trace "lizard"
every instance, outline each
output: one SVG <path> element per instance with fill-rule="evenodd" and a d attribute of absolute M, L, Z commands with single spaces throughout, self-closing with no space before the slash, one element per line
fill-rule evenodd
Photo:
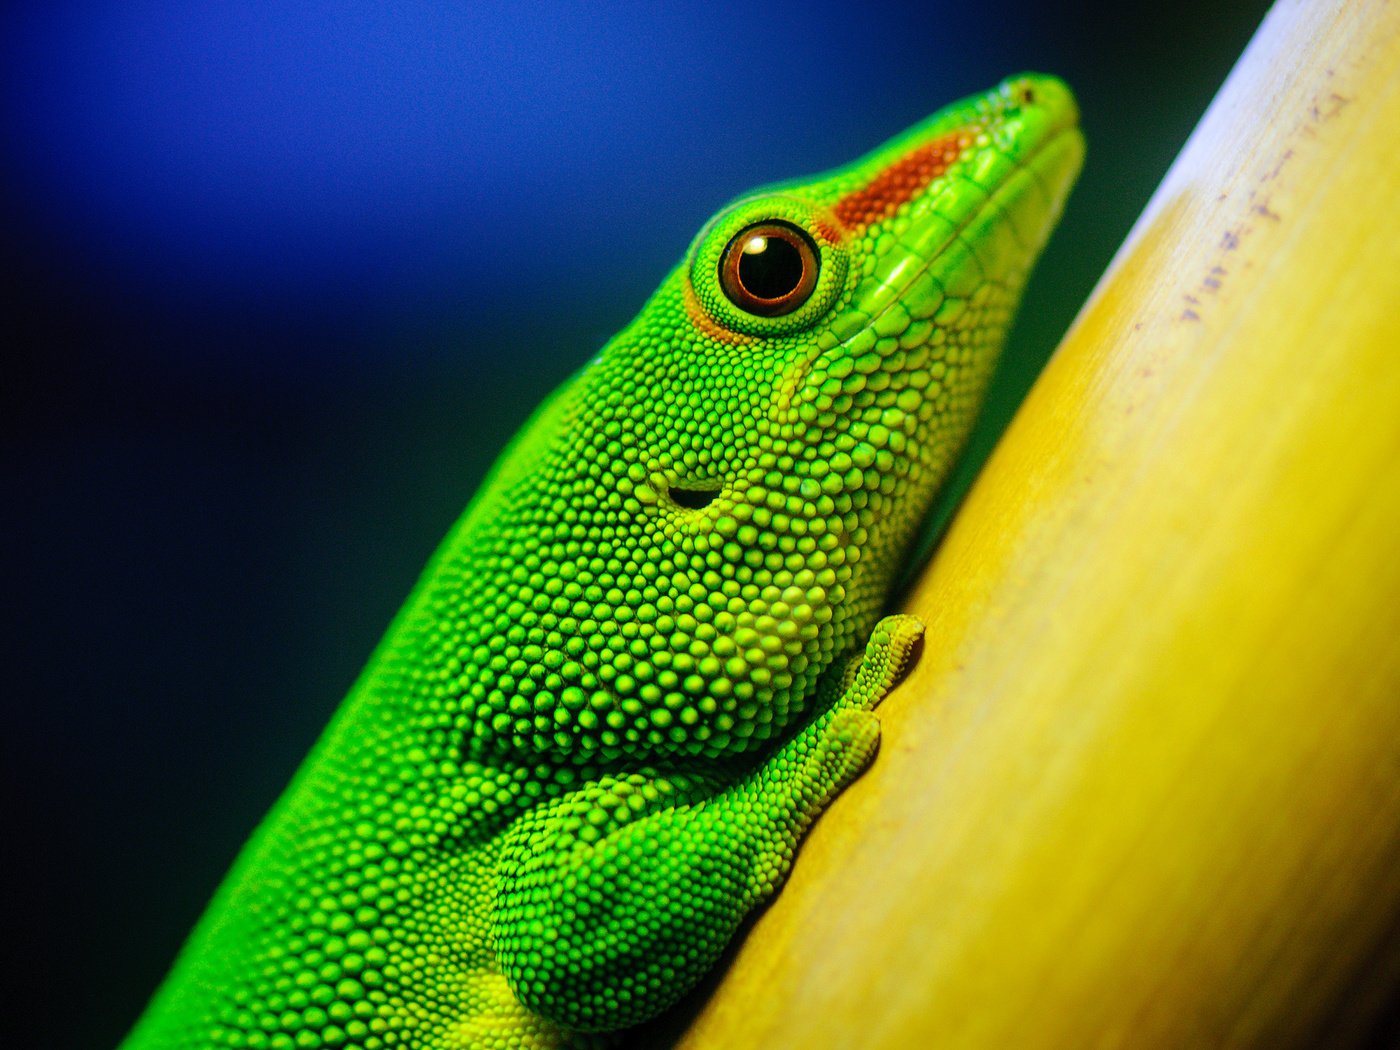
<path fill-rule="evenodd" d="M 972 425 L 1023 289 L 1082 165 L 1083 143 L 1072 93 L 1056 78 L 1028 73 L 946 107 L 858 160 L 814 178 L 777 184 L 739 198 L 712 217 L 639 314 L 537 409 L 503 453 L 439 548 L 317 744 L 244 848 L 124 1046 L 125 1050 L 192 1048 L 554 1048 L 600 1046 L 672 1004 L 714 965 L 744 919 L 779 889 L 807 827 L 872 760 L 880 733 L 874 710 L 915 654 L 924 626 L 911 614 L 884 614 L 894 579 Z"/>

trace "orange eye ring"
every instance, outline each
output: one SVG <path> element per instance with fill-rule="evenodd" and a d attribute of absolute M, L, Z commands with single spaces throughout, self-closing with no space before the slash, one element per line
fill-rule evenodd
<path fill-rule="evenodd" d="M 738 308 L 750 314 L 768 317 L 781 316 L 800 308 L 810 297 L 816 286 L 820 268 L 819 253 L 807 234 L 795 226 L 775 219 L 752 224 L 739 231 L 727 244 L 719 261 L 719 283 L 726 297 Z"/>

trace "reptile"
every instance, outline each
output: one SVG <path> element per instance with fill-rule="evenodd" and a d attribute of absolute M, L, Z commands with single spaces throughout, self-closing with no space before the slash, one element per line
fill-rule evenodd
<path fill-rule="evenodd" d="M 552 1048 L 601 1046 L 672 1004 L 713 966 L 744 918 L 779 889 L 806 828 L 872 760 L 880 732 L 874 709 L 913 659 L 924 625 L 910 614 L 885 614 L 893 583 L 974 420 L 1027 277 L 1061 211 L 1084 155 L 1073 95 L 1054 77 L 1025 74 L 945 108 L 855 162 L 813 178 L 774 185 L 740 198 L 713 216 L 635 319 L 544 402 L 512 440 L 438 550 L 320 740 L 240 854 L 124 1048 Z"/>

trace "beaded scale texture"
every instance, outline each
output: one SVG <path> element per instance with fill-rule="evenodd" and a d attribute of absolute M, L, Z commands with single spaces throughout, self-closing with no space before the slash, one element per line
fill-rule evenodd
<path fill-rule="evenodd" d="M 647 1019 L 674 1002 L 715 962 L 744 916 L 781 884 L 805 828 L 873 756 L 880 730 L 872 709 L 896 681 L 923 626 L 907 614 L 880 618 L 893 578 L 973 420 L 1029 270 L 1058 216 L 1083 156 L 1072 97 L 1056 79 L 1025 75 L 944 110 L 857 162 L 819 178 L 764 189 L 722 210 L 634 321 L 539 409 L 507 450 L 433 560 L 329 728 L 242 853 L 126 1048 L 535 1048 L 606 1045 L 606 1033 Z"/>

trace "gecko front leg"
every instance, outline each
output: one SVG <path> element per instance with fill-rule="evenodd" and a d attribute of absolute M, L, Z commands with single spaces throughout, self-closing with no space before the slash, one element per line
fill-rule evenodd
<path fill-rule="evenodd" d="M 648 770 L 601 778 L 525 815 L 509 832 L 500 868 L 492 931 L 502 970 L 519 1000 L 539 1015 L 578 1031 L 604 1031 L 637 1024 L 669 1006 L 713 965 L 746 915 L 778 888 L 790 868 L 800 838 L 819 813 L 871 761 L 878 743 L 879 723 L 872 711 L 901 675 L 924 626 L 913 616 L 895 614 L 880 621 L 865 648 L 823 692 L 833 698 L 821 713 L 748 774 L 729 784 L 712 774 Z"/>

